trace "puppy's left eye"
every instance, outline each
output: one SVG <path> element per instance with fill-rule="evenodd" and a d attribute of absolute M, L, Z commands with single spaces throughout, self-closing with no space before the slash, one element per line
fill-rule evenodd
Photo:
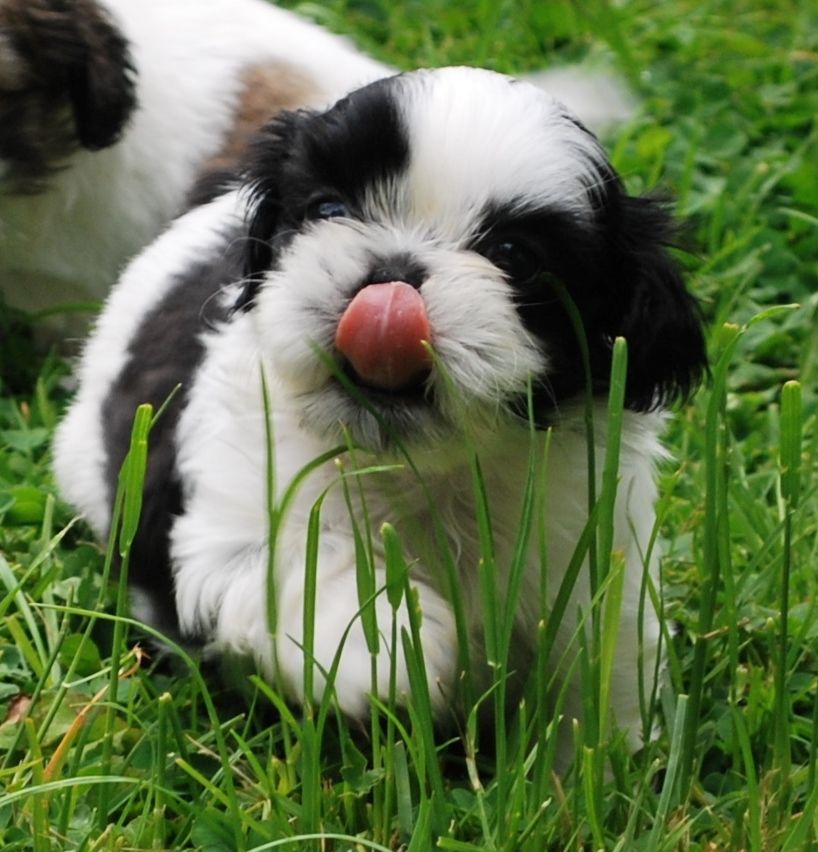
<path fill-rule="evenodd" d="M 311 220 L 347 217 L 351 215 L 348 206 L 343 202 L 337 199 L 328 199 L 327 198 L 314 200 L 308 207 L 306 213 L 306 218 Z"/>
<path fill-rule="evenodd" d="M 544 261 L 540 253 L 531 246 L 522 241 L 510 239 L 501 239 L 484 247 L 481 252 L 484 256 L 508 276 L 512 283 L 519 285 L 530 283 L 534 281 L 542 274 L 544 267 Z"/>

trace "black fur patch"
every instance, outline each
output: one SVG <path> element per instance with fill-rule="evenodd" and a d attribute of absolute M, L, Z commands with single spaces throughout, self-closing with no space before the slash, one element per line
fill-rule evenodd
<path fill-rule="evenodd" d="M 511 276 L 509 283 L 514 289 L 518 311 L 526 328 L 542 342 L 549 359 L 547 382 L 536 388 L 535 402 L 537 419 L 543 426 L 551 422 L 553 412 L 560 402 L 585 392 L 586 386 L 580 343 L 556 282 L 565 289 L 582 317 L 588 344 L 594 393 L 601 392 L 606 386 L 610 360 L 610 345 L 603 326 L 604 315 L 603 278 L 600 264 L 603 254 L 600 236 L 594 224 L 559 209 L 523 210 L 517 202 L 491 208 L 484 216 L 484 225 L 473 249 L 495 262 L 493 247 L 507 243 L 519 246 L 533 256 L 529 265 L 539 270 L 522 282 Z"/>
<path fill-rule="evenodd" d="M 675 230 L 666 208 L 658 200 L 621 195 L 615 208 L 610 208 L 606 232 L 612 254 L 616 258 L 615 303 L 619 309 L 613 316 L 611 334 L 624 336 L 628 343 L 628 384 L 626 398 L 628 406 L 635 410 L 646 411 L 688 398 L 707 372 L 707 355 L 701 313 L 698 303 L 687 290 L 678 265 L 667 251 Z"/>
<path fill-rule="evenodd" d="M 198 177 L 188 194 L 184 206 L 185 210 L 206 204 L 214 200 L 221 195 L 236 187 L 239 181 L 238 171 L 222 170 L 213 170 L 205 172 Z"/>
<path fill-rule="evenodd" d="M 105 10 L 92 0 L 9 0 L 0 4 L 0 50 L 7 51 L 0 64 L 0 158 L 10 163 L 10 175 L 5 178 L 12 191 L 33 192 L 41 189 L 48 175 L 80 146 L 92 150 L 108 147 L 117 141 L 136 105 L 134 71 L 126 39 L 111 20 Z"/>
<path fill-rule="evenodd" d="M 240 304 L 243 308 L 252 303 L 261 275 L 273 265 L 276 248 L 281 246 L 281 235 L 300 227 L 312 202 L 322 197 L 342 200 L 354 216 L 368 188 L 405 169 L 409 155 L 407 134 L 394 99 L 395 78 L 389 78 L 357 90 L 324 113 L 309 111 L 282 113 L 262 130 L 251 147 L 245 172 L 256 202 L 249 230 L 251 244 L 245 272 L 249 282 Z"/>
<path fill-rule="evenodd" d="M 587 345 L 592 393 L 607 394 L 614 338 L 624 336 L 628 344 L 628 367 L 625 406 L 634 411 L 647 411 L 689 396 L 706 370 L 706 352 L 699 308 L 686 289 L 678 268 L 666 249 L 672 233 L 671 219 L 662 205 L 653 199 L 627 197 L 614 173 L 603 169 L 591 195 L 596 211 L 592 221 L 554 210 L 520 212 L 520 205 L 514 203 L 489 210 L 475 250 L 491 257 L 491 247 L 504 240 L 527 246 L 539 261 L 540 274 L 525 282 L 509 281 L 516 289 L 518 309 L 525 326 L 542 341 L 549 359 L 548 375 L 535 394 L 536 417 L 543 425 L 550 422 L 557 404 L 587 391 L 581 344 L 566 304 L 566 297 L 577 307 Z"/>
<path fill-rule="evenodd" d="M 129 446 L 134 413 L 139 404 L 150 403 L 157 411 L 179 385 L 178 391 L 151 432 L 142 514 L 131 557 L 129 581 L 151 599 L 161 617 L 161 627 L 173 634 L 178 628 L 168 550 L 168 536 L 173 518 L 182 511 L 182 498 L 175 457 L 175 432 L 181 412 L 185 406 L 192 377 L 204 355 L 201 333 L 228 317 L 218 297 L 221 288 L 241 275 L 240 246 L 232 233 L 221 246 L 222 255 L 207 257 L 178 278 L 175 285 L 144 319 L 130 344 L 128 360 L 114 383 L 102 409 L 107 459 L 106 475 L 111 505 L 116 491 L 119 472 Z"/>

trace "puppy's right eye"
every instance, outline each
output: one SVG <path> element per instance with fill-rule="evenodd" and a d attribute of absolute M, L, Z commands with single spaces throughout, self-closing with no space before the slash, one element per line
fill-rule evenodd
<path fill-rule="evenodd" d="M 315 220 L 348 217 L 351 215 L 348 206 L 343 202 L 337 199 L 330 199 L 325 198 L 316 200 L 309 205 L 306 212 L 306 218 L 310 220 Z"/>
<path fill-rule="evenodd" d="M 524 241 L 505 238 L 501 238 L 484 247 L 481 253 L 508 276 L 512 283 L 519 285 L 524 285 L 534 282 L 541 276 L 544 266 L 543 259 L 538 252 Z"/>

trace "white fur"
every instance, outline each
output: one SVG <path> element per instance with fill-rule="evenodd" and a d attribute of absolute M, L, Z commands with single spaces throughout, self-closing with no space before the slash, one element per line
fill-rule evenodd
<path fill-rule="evenodd" d="M 174 284 L 174 276 L 182 272 L 192 263 L 199 261 L 218 246 L 222 229 L 234 220 L 241 221 L 242 210 L 234 192 L 184 216 L 174 229 L 164 234 L 130 265 L 110 297 L 107 308 L 100 316 L 76 372 L 79 388 L 74 402 L 55 436 L 54 466 L 64 494 L 73 504 L 79 506 L 100 537 L 107 534 L 110 517 L 109 496 L 104 473 L 105 463 L 102 405 L 127 358 L 128 347 L 143 318 Z"/>
<path fill-rule="evenodd" d="M 423 87 L 413 76 L 407 90 L 404 110 L 411 132 L 412 165 L 411 198 L 412 213 L 439 231 L 444 221 L 457 229 L 456 237 L 463 240 L 463 223 L 471 221 L 487 203 L 518 200 L 523 208 L 527 202 L 558 203 L 563 210 L 575 209 L 578 216 L 588 211 L 587 189 L 595 180 L 577 154 L 585 150 L 598 160 L 598 148 L 587 134 L 566 133 L 566 110 L 553 96 L 537 97 L 530 83 L 474 68 L 451 68 L 442 78 L 434 74 L 435 86 Z M 512 157 L 497 157 L 497 151 L 513 152 Z M 480 126 L 481 138 L 473 138 L 474 126 Z M 458 151 L 458 158 L 440 153 Z M 449 191 L 443 195 L 438 189 L 445 185 Z"/>
<path fill-rule="evenodd" d="M 572 65 L 538 71 L 524 76 L 527 81 L 545 91 L 553 94 L 576 112 L 585 124 L 597 133 L 632 119 L 638 109 L 638 100 L 619 75 L 611 67 L 599 66 L 581 66 Z"/>

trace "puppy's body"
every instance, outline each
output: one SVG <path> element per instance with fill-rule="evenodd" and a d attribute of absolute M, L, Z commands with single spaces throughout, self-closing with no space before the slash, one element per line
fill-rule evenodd
<path fill-rule="evenodd" d="M 383 521 L 393 523 L 402 539 L 423 614 L 422 635 L 432 698 L 441 711 L 455 690 L 457 647 L 443 553 L 454 556 L 478 684 L 486 681 L 472 451 L 478 456 L 490 505 L 497 588 L 502 600 L 518 532 L 531 444 L 528 419 L 553 430 L 544 485 L 545 567 L 533 535 L 517 605 L 510 669 L 526 674 L 535 655 L 544 571 L 550 605 L 588 519 L 588 457 L 582 401 L 590 380 L 596 403 L 596 457 L 605 457 L 605 401 L 613 336 L 628 337 L 630 358 L 614 542 L 627 564 L 612 702 L 614 716 L 636 742 L 640 726 L 638 670 L 654 672 L 660 629 L 650 603 L 640 624 L 640 592 L 646 575 L 656 583 L 656 554 L 649 555 L 661 419 L 652 409 L 690 389 L 704 364 L 697 312 L 663 247 L 665 217 L 652 203 L 627 197 L 594 137 L 558 103 L 531 86 L 488 72 L 459 68 L 400 75 L 359 90 L 325 113 L 282 114 L 255 142 L 245 185 L 186 215 L 131 265 L 112 295 L 81 363 L 79 395 L 58 434 L 55 465 L 62 489 L 100 532 L 107 533 L 116 474 L 125 454 L 134 407 L 144 400 L 160 405 L 178 382 L 183 386 L 153 434 L 143 519 L 132 564 L 136 608 L 141 617 L 219 650 L 251 655 L 292 697 L 301 698 L 305 540 L 309 514 L 321 494 L 315 660 L 326 670 L 351 623 L 335 686 L 338 703 L 349 714 L 365 713 L 371 663 L 360 623 L 352 520 L 336 463 L 326 461 L 304 480 L 279 532 L 274 563 L 278 620 L 274 654 L 265 611 L 268 531 L 267 439 L 262 375 L 268 388 L 277 500 L 311 460 L 350 440 L 357 449 L 343 456 L 341 471 L 382 467 L 350 482 L 353 517 L 367 518 L 375 538 Z M 591 608 L 585 571 L 575 587 L 551 664 L 567 681 L 567 714 L 581 716 L 575 634 L 577 613 Z M 383 378 L 378 365 L 400 361 L 393 338 L 407 334 L 390 300 L 399 291 L 415 324 L 427 327 L 434 361 L 415 348 L 410 372 Z M 378 343 L 373 357 L 338 333 L 342 318 Z M 587 365 L 567 308 L 565 292 L 583 320 Z M 389 650 L 381 646 L 378 687 L 386 693 Z M 391 623 L 384 595 L 375 603 L 382 631 Z M 361 292 L 372 296 L 374 319 L 354 305 Z M 383 585 L 383 560 L 376 541 L 377 584 Z M 409 690 L 407 672 L 399 666 L 399 690 Z"/>
<path fill-rule="evenodd" d="M 75 301 L 99 300 L 107 293 L 125 261 L 153 239 L 169 221 L 197 199 L 190 195 L 199 180 L 234 168 L 250 134 L 279 109 L 328 105 L 352 88 L 389 73 L 385 67 L 354 50 L 346 41 L 262 0 L 84 0 L 69 8 L 49 0 L 10 0 L 0 7 L 0 291 L 8 303 L 27 310 L 40 310 Z"/>

